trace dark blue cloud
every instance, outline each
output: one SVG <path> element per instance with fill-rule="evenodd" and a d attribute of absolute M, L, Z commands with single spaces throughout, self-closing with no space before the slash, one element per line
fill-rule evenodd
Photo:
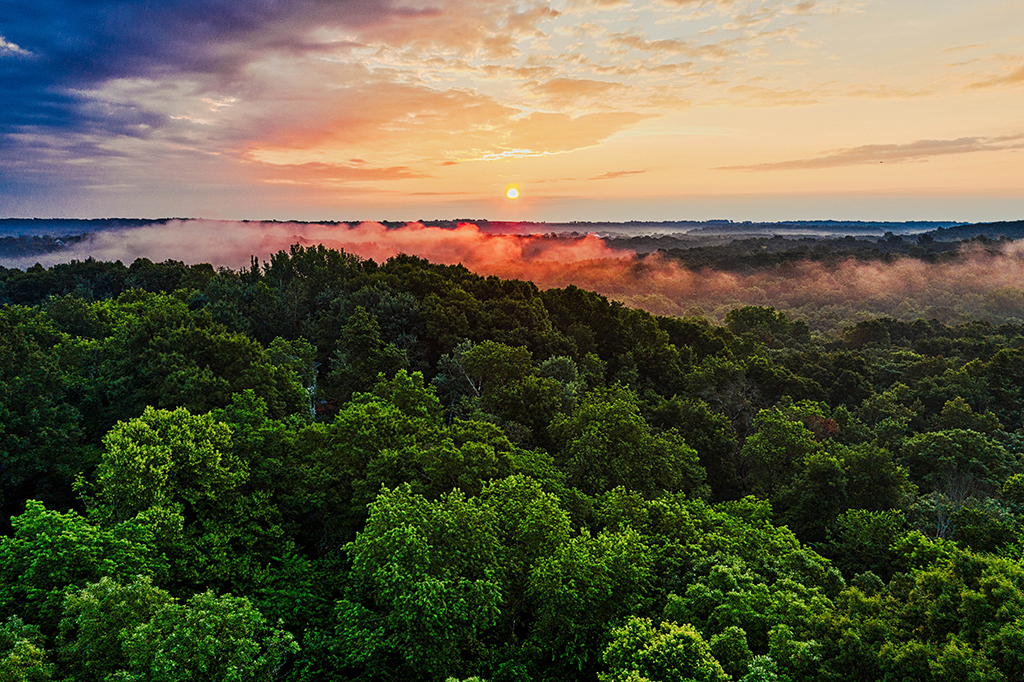
<path fill-rule="evenodd" d="M 371 24 L 401 11 L 393 7 L 394 0 L 157 0 L 142 1 L 88 0 L 5 0 L 0 7 L 0 38 L 21 50 L 0 50 L 0 149 L 13 143 L 12 135 L 19 133 L 72 131 L 140 135 L 165 122 L 159 115 L 136 108 L 95 102 L 85 93 L 112 79 L 138 77 L 158 79 L 186 75 L 215 84 L 235 81 L 245 66 L 270 51 L 301 52 L 318 48 L 307 41 L 308 32 L 316 26 L 355 27 Z"/>

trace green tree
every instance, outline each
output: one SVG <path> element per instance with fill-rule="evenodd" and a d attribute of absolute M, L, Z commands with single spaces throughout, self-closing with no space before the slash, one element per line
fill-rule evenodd
<path fill-rule="evenodd" d="M 810 329 L 804 321 L 790 322 L 786 314 L 769 307 L 746 306 L 727 312 L 724 325 L 734 334 L 741 336 L 747 335 L 771 347 L 784 347 L 794 342 L 803 344 L 810 343 Z"/>
<path fill-rule="evenodd" d="M 496 622 L 502 601 L 501 571 L 496 563 L 498 544 L 491 513 L 456 490 L 433 503 L 402 486 L 392 491 L 384 490 L 371 505 L 366 526 L 345 549 L 352 562 L 352 594 L 337 603 L 335 631 L 328 644 L 338 668 L 378 679 L 428 680 L 451 674 L 465 675 L 477 667 L 483 633 Z"/>
<path fill-rule="evenodd" d="M 485 397 L 499 388 L 524 379 L 532 372 L 532 353 L 524 346 L 514 347 L 488 340 L 471 346 L 461 354 L 460 360 L 465 370 L 466 375 L 470 378 L 479 395 Z"/>
<path fill-rule="evenodd" d="M 269 681 L 275 678 L 287 654 L 299 650 L 291 634 L 267 624 L 265 619 L 245 597 L 219 596 L 206 592 L 194 596 L 184 604 L 168 604 L 157 610 L 150 620 L 131 631 L 122 643 L 128 659 L 127 668 L 115 678 L 127 682 L 186 682 L 199 678 L 223 680 L 227 682 Z"/>
<path fill-rule="evenodd" d="M 194 416 L 182 407 L 170 412 L 146 407 L 141 417 L 117 424 L 104 438 L 105 452 L 97 474 L 98 498 L 104 509 L 116 519 L 130 518 L 140 511 L 156 506 L 176 504 L 198 505 L 202 502 L 214 500 L 244 482 L 248 476 L 248 467 L 234 456 L 231 446 L 231 430 L 227 425 L 215 421 L 208 415 Z"/>
<path fill-rule="evenodd" d="M 838 516 L 834 525 L 828 529 L 828 543 L 821 551 L 832 557 L 836 565 L 847 577 L 868 571 L 887 579 L 900 568 L 897 553 L 889 547 L 907 530 L 907 523 L 901 511 L 871 511 L 860 509 L 851 509 Z"/>
<path fill-rule="evenodd" d="M 929 422 L 929 429 L 938 431 L 951 429 L 972 430 L 991 436 L 995 431 L 1002 429 L 1002 425 L 992 412 L 978 413 L 973 410 L 968 402 L 958 395 L 953 399 L 946 402 L 940 414 L 933 417 Z"/>
<path fill-rule="evenodd" d="M 900 463 L 907 467 L 913 480 L 926 491 L 940 490 L 951 497 L 962 499 L 972 496 L 981 496 L 1000 485 L 1016 467 L 1013 456 L 1000 444 L 975 431 L 954 429 L 917 434 L 910 438 L 901 452 Z"/>
<path fill-rule="evenodd" d="M 705 472 L 700 466 L 698 454 L 674 431 L 655 434 L 641 414 L 636 396 L 629 390 L 618 385 L 611 388 L 595 390 L 585 395 L 570 415 L 558 414 L 550 425 L 552 436 L 560 451 L 557 460 L 567 474 L 569 483 L 590 494 L 602 492 L 621 486 L 650 495 L 663 491 L 675 492 L 682 491 L 697 496 L 706 495 Z"/>
<path fill-rule="evenodd" d="M 340 331 L 337 348 L 332 358 L 331 369 L 327 376 L 327 388 L 341 401 L 348 400 L 354 392 L 367 391 L 373 387 L 380 373 L 390 376 L 408 365 L 407 354 L 391 343 L 382 343 L 380 336 L 380 324 L 376 318 L 359 305 Z"/>
<path fill-rule="evenodd" d="M 779 508 L 780 519 L 792 528 L 801 540 L 808 543 L 816 543 L 824 540 L 828 529 L 839 514 L 848 507 L 848 482 L 841 461 L 826 452 L 818 451 L 807 455 L 791 485 L 778 493 L 773 500 Z"/>
<path fill-rule="evenodd" d="M 561 508 L 558 498 L 543 489 L 537 481 L 522 475 L 517 475 L 487 483 L 480 497 L 481 504 L 492 514 L 499 544 L 496 564 L 501 567 L 501 581 L 504 587 L 499 626 L 509 641 L 523 640 L 528 634 L 530 617 L 537 607 L 527 595 L 531 572 L 538 562 L 552 556 L 558 547 L 570 539 L 571 531 L 569 515 Z"/>
<path fill-rule="evenodd" d="M 603 660 L 609 667 L 609 672 L 598 674 L 600 682 L 627 682 L 646 679 L 652 682 L 727 682 L 731 679 L 712 654 L 710 646 L 692 625 L 663 622 L 656 628 L 648 618 L 629 617 L 624 626 L 612 630 L 610 643 L 604 651 Z"/>
<path fill-rule="evenodd" d="M 7 518 L 21 511 L 26 498 L 41 499 L 52 506 L 66 508 L 72 501 L 71 484 L 76 474 L 93 464 L 90 450 L 79 448 L 83 438 L 80 410 L 74 405 L 74 378 L 63 365 L 64 349 L 70 342 L 45 314 L 36 309 L 2 305 L 0 309 L 0 531 L 7 531 Z"/>
<path fill-rule="evenodd" d="M 123 585 L 108 576 L 67 595 L 61 622 L 58 653 L 62 664 L 62 670 L 80 682 L 101 682 L 129 665 L 127 653 L 124 649 L 124 643 L 138 627 L 149 621 L 158 610 L 174 602 L 168 593 L 153 586 L 148 576 L 136 576 L 131 582 Z"/>
<path fill-rule="evenodd" d="M 652 426 L 664 429 L 675 429 L 698 454 L 700 463 L 707 473 L 707 480 L 712 492 L 712 500 L 733 499 L 740 495 L 740 482 L 736 466 L 740 448 L 732 425 L 725 416 L 711 410 L 710 405 L 702 400 L 674 396 L 670 399 L 657 398 L 656 403 L 649 408 L 650 415 L 648 419 Z"/>
<path fill-rule="evenodd" d="M 644 611 L 647 605 L 653 577 L 653 551 L 635 530 L 628 528 L 618 532 L 602 532 L 595 536 L 586 531 L 557 547 L 552 555 L 540 559 L 533 567 L 527 594 L 538 607 L 531 640 L 540 652 L 542 667 L 560 676 L 578 676 L 593 675 L 597 668 L 600 649 L 611 625 L 627 615 Z"/>
<path fill-rule="evenodd" d="M 753 425 L 755 431 L 744 443 L 741 453 L 749 469 L 749 487 L 757 493 L 767 496 L 772 496 L 786 486 L 790 485 L 804 459 L 820 448 L 812 433 L 801 423 L 790 420 L 778 407 L 759 411 Z"/>
<path fill-rule="evenodd" d="M 712 637 L 710 641 L 711 652 L 715 659 L 720 662 L 724 670 L 734 679 L 740 679 L 748 669 L 752 658 L 752 653 L 749 648 L 745 631 L 741 628 L 736 626 L 729 626 L 720 633 Z"/>
<path fill-rule="evenodd" d="M 12 519 L 14 534 L 0 539 L 0 614 L 10 615 L 16 610 L 51 634 L 55 631 L 67 591 L 109 575 L 123 579 L 139 574 L 163 578 L 167 572 L 166 559 L 156 551 L 155 523 L 143 516 L 106 528 L 94 525 L 74 511 L 64 513 L 48 510 L 39 501 L 29 501 L 24 513 Z"/>
<path fill-rule="evenodd" d="M 54 670 L 52 663 L 47 658 L 44 638 L 37 628 L 27 625 L 18 616 L 12 616 L 0 625 L 0 679 L 4 682 L 44 682 L 52 678 Z"/>
<path fill-rule="evenodd" d="M 917 492 L 917 488 L 910 482 L 909 473 L 905 468 L 897 464 L 895 459 L 889 451 L 872 443 L 863 443 L 852 446 L 834 446 L 834 451 L 841 459 L 843 468 L 847 481 L 848 504 L 850 508 L 877 511 L 902 508 Z"/>
<path fill-rule="evenodd" d="M 229 331 L 204 310 L 190 311 L 185 291 L 167 295 L 131 290 L 113 300 L 93 303 L 97 316 L 107 328 L 104 338 L 86 345 L 77 352 L 75 361 L 79 374 L 90 377 L 83 385 L 83 414 L 90 432 L 98 438 L 117 421 L 137 416 L 142 405 L 164 408 L 185 407 L 196 414 L 227 405 L 233 393 L 251 389 L 264 399 L 274 416 L 308 411 L 308 395 L 291 361 L 276 365 L 258 342 L 241 333 Z"/>
<path fill-rule="evenodd" d="M 232 447 L 231 428 L 208 415 L 194 416 L 183 408 L 170 411 L 147 408 L 139 418 L 118 424 L 103 440 L 106 447 L 97 475 L 97 516 L 116 521 L 144 512 L 149 518 L 160 518 L 156 538 L 160 548 L 172 562 L 174 580 L 193 589 L 211 584 L 230 589 L 249 589 L 263 578 L 267 564 L 287 554 L 291 545 L 283 536 L 279 512 L 272 504 L 269 491 L 248 489 L 249 467 Z"/>

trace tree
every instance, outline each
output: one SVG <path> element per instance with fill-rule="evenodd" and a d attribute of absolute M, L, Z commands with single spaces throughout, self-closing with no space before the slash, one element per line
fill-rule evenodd
<path fill-rule="evenodd" d="M 220 589 L 250 589 L 262 579 L 267 565 L 287 555 L 292 545 L 283 537 L 279 511 L 272 505 L 270 491 L 248 490 L 249 466 L 232 447 L 230 427 L 208 415 L 194 416 L 182 407 L 170 412 L 147 407 L 140 418 L 120 423 L 103 439 L 106 447 L 97 475 L 97 516 L 115 522 L 142 513 L 157 520 L 156 542 L 172 562 L 174 581 L 192 588 L 213 584 Z"/>
<path fill-rule="evenodd" d="M 136 576 L 130 583 L 122 584 L 106 575 L 98 581 L 68 595 L 60 624 L 59 655 L 64 670 L 80 682 L 102 682 L 118 671 L 128 667 L 129 661 L 123 644 L 134 630 L 151 619 L 158 610 L 174 603 L 173 598 L 166 592 L 153 586 L 149 576 Z"/>
<path fill-rule="evenodd" d="M 900 462 L 908 469 L 913 480 L 927 491 L 938 490 L 961 501 L 972 496 L 981 496 L 1000 485 L 1015 467 L 1012 455 L 1000 444 L 975 431 L 955 429 L 918 434 L 908 439 L 901 453 Z"/>
<path fill-rule="evenodd" d="M 711 653 L 711 649 L 700 633 L 692 625 L 663 622 L 656 628 L 649 619 L 630 617 L 622 627 L 613 629 L 611 633 L 611 641 L 603 653 L 603 660 L 609 667 L 609 672 L 598 674 L 600 682 L 628 682 L 642 680 L 653 682 L 727 682 L 731 679 Z"/>
<path fill-rule="evenodd" d="M 37 628 L 27 625 L 18 616 L 12 616 L 0 625 L 0 679 L 4 682 L 44 682 L 51 679 L 53 674 L 53 665 L 48 661 L 44 638 Z"/>
<path fill-rule="evenodd" d="M 976 431 L 990 436 L 996 431 L 1002 429 L 1002 425 L 992 412 L 976 413 L 962 397 L 958 396 L 946 402 L 940 414 L 933 417 L 929 422 L 930 430 L 947 430 L 956 429 Z"/>
<path fill-rule="evenodd" d="M 649 410 L 650 414 L 648 421 L 654 426 L 664 429 L 675 429 L 698 454 L 700 463 L 707 473 L 707 480 L 712 492 L 712 500 L 733 499 L 740 495 L 740 485 L 736 465 L 739 453 L 739 445 L 731 423 L 724 415 L 712 411 L 709 405 L 702 400 L 674 396 L 670 399 L 659 398 Z"/>
<path fill-rule="evenodd" d="M 308 394 L 291 361 L 276 365 L 258 342 L 241 333 L 229 331 L 204 310 L 190 310 L 185 291 L 167 295 L 131 290 L 113 300 L 93 303 L 97 316 L 107 327 L 106 335 L 77 354 L 77 370 L 89 379 L 81 388 L 85 395 L 83 414 L 92 433 L 101 435 L 117 421 L 137 416 L 142 405 L 164 408 L 186 407 L 195 414 L 226 406 L 234 393 L 252 388 L 265 401 L 274 416 L 308 411 Z"/>
<path fill-rule="evenodd" d="M 749 469 L 749 487 L 760 495 L 771 496 L 790 484 L 804 459 L 819 448 L 811 432 L 799 422 L 791 421 L 778 407 L 759 411 L 753 425 L 755 431 L 744 443 L 741 454 Z"/>
<path fill-rule="evenodd" d="M 848 497 L 847 492 L 848 482 L 841 463 L 838 459 L 825 452 L 819 451 L 807 455 L 798 474 L 790 485 L 773 498 L 777 503 L 781 520 L 789 525 L 803 542 L 816 543 L 824 540 L 827 530 L 837 516 L 847 508 Z"/>
<path fill-rule="evenodd" d="M 105 511 L 118 520 L 126 519 L 150 507 L 177 504 L 197 505 L 202 502 L 215 500 L 248 479 L 248 467 L 234 456 L 231 446 L 231 430 L 227 425 L 214 421 L 209 415 L 195 416 L 183 408 L 169 411 L 146 407 L 141 417 L 125 422 L 119 422 L 104 438 L 105 451 L 97 474 L 98 498 Z"/>
<path fill-rule="evenodd" d="M 236 598 L 229 595 L 217 596 L 208 591 L 195 595 L 181 605 L 166 592 L 152 586 L 148 579 L 140 577 L 125 585 L 108 578 L 86 586 L 76 594 L 69 595 L 61 629 L 60 660 L 75 679 L 85 682 L 112 680 L 128 682 L 185 682 L 197 679 L 214 679 L 234 682 L 269 681 L 274 679 L 286 655 L 299 650 L 290 633 L 270 626 L 246 598 Z"/>
<path fill-rule="evenodd" d="M 841 459 L 847 482 L 846 490 L 849 508 L 877 511 L 902 508 L 917 492 L 916 487 L 910 483 L 909 475 L 906 469 L 896 463 L 895 459 L 889 451 L 872 443 L 864 443 L 854 446 L 835 446 L 834 451 Z"/>
<path fill-rule="evenodd" d="M 336 350 L 332 359 L 330 372 L 327 377 L 328 390 L 332 391 L 339 400 L 348 400 L 354 392 L 371 390 L 380 373 L 389 376 L 408 365 L 407 354 L 392 343 L 384 344 L 380 337 L 380 325 L 377 319 L 362 307 L 358 306 L 340 331 Z"/>
<path fill-rule="evenodd" d="M 485 486 L 480 497 L 481 503 L 492 513 L 499 544 L 497 564 L 502 569 L 503 601 L 500 618 L 504 637 L 512 641 L 526 637 L 531 615 L 538 607 L 526 596 L 531 572 L 538 562 L 553 555 L 557 548 L 570 538 L 571 530 L 569 515 L 561 508 L 558 498 L 543 490 L 537 481 L 522 475 L 516 475 L 504 479 L 492 481 Z"/>
<path fill-rule="evenodd" d="M 570 414 L 557 414 L 550 427 L 553 440 L 560 449 L 557 459 L 567 474 L 569 483 L 590 494 L 602 492 L 621 486 L 650 495 L 663 491 L 676 492 L 683 491 L 695 496 L 706 495 L 705 474 L 696 453 L 675 430 L 655 434 L 640 412 L 637 398 L 632 391 L 618 385 L 607 389 L 597 389 L 585 395 Z"/>
<path fill-rule="evenodd" d="M 720 633 L 712 637 L 710 641 L 711 652 L 715 659 L 720 662 L 724 670 L 735 679 L 741 678 L 743 673 L 747 671 L 751 662 L 752 654 L 749 648 L 745 631 L 741 627 L 729 626 Z"/>
<path fill-rule="evenodd" d="M 29 501 L 24 513 L 12 519 L 15 534 L 0 539 L 0 614 L 9 615 L 16 607 L 23 616 L 42 627 L 45 633 L 50 634 L 55 630 L 63 608 L 66 591 L 107 576 L 126 578 L 136 575 L 152 575 L 162 578 L 167 574 L 166 559 L 157 552 L 153 521 L 143 516 L 106 528 L 94 525 L 74 511 L 64 513 L 48 510 L 39 501 Z"/>
<path fill-rule="evenodd" d="M 524 346 L 511 347 L 505 344 L 487 340 L 470 347 L 462 353 L 460 359 L 467 376 L 471 379 L 479 394 L 484 397 L 501 387 L 521 381 L 532 372 L 532 353 Z"/>
<path fill-rule="evenodd" d="M 558 546 L 553 554 L 537 562 L 531 574 L 528 593 L 537 610 L 531 641 L 539 650 L 541 657 L 540 665 L 562 678 L 593 675 L 597 668 L 600 649 L 611 624 L 627 615 L 642 611 L 647 602 L 653 576 L 653 551 L 634 529 L 627 529 L 617 532 L 602 532 L 595 536 L 586 531 Z"/>
<path fill-rule="evenodd" d="M 857 574 L 869 571 L 888 580 L 899 567 L 896 554 L 890 547 L 896 539 L 907 530 L 907 524 L 902 511 L 871 511 L 860 509 L 851 509 L 839 515 L 833 527 L 828 529 L 828 544 L 821 550 L 831 557 L 843 574 L 851 577 Z"/>
<path fill-rule="evenodd" d="M 424 419 L 439 425 L 442 413 L 442 406 L 432 386 L 425 385 L 423 373 L 417 372 L 409 373 L 404 369 L 399 369 L 393 378 L 379 377 L 377 382 L 372 391 L 375 396 L 386 399 L 397 407 L 410 418 Z"/>
<path fill-rule="evenodd" d="M 54 507 L 67 508 L 72 501 L 71 484 L 76 474 L 94 464 L 90 451 L 79 447 L 83 439 L 80 410 L 74 405 L 74 379 L 60 361 L 70 340 L 58 330 L 46 314 L 34 309 L 4 305 L 0 310 L 0 532 L 6 530 L 8 517 L 20 512 L 27 498 L 41 499 Z"/>
<path fill-rule="evenodd" d="M 773 347 L 785 346 L 793 342 L 806 344 L 810 342 L 810 331 L 806 323 L 802 321 L 790 322 L 786 314 L 769 307 L 748 306 L 732 310 L 726 314 L 725 325 L 731 333 L 741 336 L 748 335 L 760 342 Z"/>
<path fill-rule="evenodd" d="M 482 634 L 496 622 L 502 600 L 497 540 L 490 512 L 457 490 L 433 502 L 412 493 L 407 485 L 383 491 L 371 505 L 366 526 L 345 549 L 352 562 L 352 593 L 337 604 L 335 630 L 329 642 L 336 668 L 381 679 L 410 680 L 436 679 L 449 674 L 464 675 L 478 665 Z"/>
<path fill-rule="evenodd" d="M 245 597 L 218 596 L 208 591 L 191 597 L 185 604 L 169 604 L 157 609 L 149 621 L 123 634 L 123 647 L 128 659 L 126 669 L 117 679 L 127 682 L 189 682 L 197 678 L 223 680 L 227 682 L 271 681 L 275 678 L 287 654 L 297 652 L 299 648 L 291 634 L 267 624 L 265 619 Z"/>

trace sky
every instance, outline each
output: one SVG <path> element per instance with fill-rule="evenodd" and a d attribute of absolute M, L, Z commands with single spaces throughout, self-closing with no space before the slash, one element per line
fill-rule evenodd
<path fill-rule="evenodd" d="M 734 0 L 568 0 L 505 2 L 474 0 L 5 0 L 0 7 L 0 217 L 188 217 L 224 220 L 764 220 L 809 219 L 986 221 L 1024 219 L 1024 4 L 1018 0 L 785 0 L 777 2 Z M 521 194 L 513 201 L 504 194 L 513 185 Z"/>

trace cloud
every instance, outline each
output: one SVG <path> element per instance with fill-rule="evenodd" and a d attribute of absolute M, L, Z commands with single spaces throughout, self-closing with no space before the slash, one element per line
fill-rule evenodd
<path fill-rule="evenodd" d="M 262 181 L 267 183 L 288 184 L 308 184 L 321 185 L 327 182 L 358 182 L 399 180 L 430 177 L 426 174 L 403 166 L 389 167 L 369 167 L 360 163 L 336 164 L 314 163 L 301 164 L 264 164 L 261 175 Z"/>
<path fill-rule="evenodd" d="M 621 177 L 646 173 L 646 170 L 622 170 L 618 171 L 612 171 L 596 176 L 590 178 L 590 180 L 600 180 L 615 179 Z"/>
<path fill-rule="evenodd" d="M 244 191 L 259 183 L 310 185 L 323 182 L 329 195 L 340 185 L 436 178 L 419 189 L 434 190 L 447 178 L 465 179 L 465 169 L 442 168 L 463 161 L 488 161 L 485 178 L 514 158 L 541 157 L 593 147 L 645 119 L 676 114 L 681 108 L 805 105 L 848 97 L 907 97 L 936 80 L 908 76 L 905 83 L 858 71 L 857 78 L 893 84 L 874 93 L 851 83 L 841 70 L 821 70 L 811 37 L 828 38 L 846 58 L 843 28 L 824 16 L 848 0 L 786 0 L 776 3 L 730 0 L 651 0 L 629 4 L 615 0 L 523 0 L 513 3 L 470 0 L 6 0 L 0 48 L 0 174 L 27 172 L 39 187 L 147 186 L 197 196 L 212 184 Z M 551 171 L 585 178 L 601 167 L 618 168 L 625 164 L 599 162 L 588 169 Z M 839 151 L 816 163 L 848 162 L 851 150 Z M 196 211 L 231 215 L 197 199 Z M 679 152 L 671 163 L 683 165 L 697 157 Z M 1011 86 L 1015 73 L 992 71 Z"/>
<path fill-rule="evenodd" d="M 691 41 L 676 39 L 667 39 L 651 40 L 640 32 L 633 30 L 614 34 L 607 39 L 609 43 L 621 49 L 635 50 L 650 53 L 673 54 L 681 54 L 694 58 L 701 58 L 713 61 L 722 61 L 737 53 L 734 49 L 730 48 L 723 44 L 695 44 Z"/>
<path fill-rule="evenodd" d="M 0 56 L 32 54 L 32 59 L 0 59 L 0 92 L 6 103 L 0 111 L 0 135 L 34 129 L 96 131 L 110 122 L 109 134 L 122 134 L 118 116 L 98 117 L 88 107 L 96 105 L 94 93 L 113 81 L 140 79 L 152 81 L 188 80 L 210 91 L 245 90 L 252 66 L 268 59 L 327 59 L 382 40 L 393 47 L 414 45 L 508 54 L 516 37 L 536 30 L 537 23 L 558 14 L 540 2 L 513 7 L 479 0 L 444 0 L 437 4 L 414 5 L 396 0 L 277 0 L 269 3 L 246 0 L 156 0 L 144 3 L 121 0 L 9 0 L 5 4 L 4 36 L 0 39 Z M 158 111 L 150 111 L 158 124 L 171 125 Z"/>
<path fill-rule="evenodd" d="M 611 94 L 628 90 L 628 86 L 620 83 L 587 79 L 565 78 L 558 78 L 547 81 L 528 85 L 533 91 L 544 96 L 549 103 L 557 107 L 564 107 L 572 104 L 580 100 L 602 100 Z"/>
<path fill-rule="evenodd" d="M 813 158 L 743 166 L 718 167 L 713 170 L 766 171 L 820 169 L 876 163 L 897 163 L 926 160 L 930 157 L 988 151 L 998 151 L 1024 148 L 1024 134 L 992 138 L 966 137 L 950 140 L 922 140 L 906 144 L 866 145 L 837 151 Z"/>
<path fill-rule="evenodd" d="M 728 88 L 729 93 L 735 98 L 757 106 L 786 106 L 815 104 L 819 102 L 820 93 L 803 89 L 784 89 L 764 87 L 747 83 L 732 86 Z"/>
<path fill-rule="evenodd" d="M 648 116 L 628 111 L 609 111 L 577 114 L 537 111 L 524 115 L 519 108 L 504 105 L 492 97 L 461 89 L 440 90 L 415 84 L 373 81 L 347 88 L 341 87 L 294 110 L 305 88 L 299 85 L 293 98 L 283 91 L 257 120 L 238 124 L 252 135 L 242 155 L 248 160 L 293 166 L 311 162 L 328 162 L 333 157 L 350 158 L 357 154 L 366 160 L 385 148 L 390 156 L 430 164 L 481 159 L 562 153 L 592 146 Z M 549 92 L 579 86 L 570 83 L 553 86 Z"/>
<path fill-rule="evenodd" d="M 811 14 L 819 4 L 816 0 L 805 0 L 788 9 L 786 13 L 801 14 Z"/>
<path fill-rule="evenodd" d="M 315 26 L 363 27 L 399 11 L 390 0 L 286 0 L 278 2 L 252 2 L 248 0 L 158 0 L 142 3 L 119 0 L 8 0 L 5 4 L 4 44 L 32 54 L 32 59 L 0 59 L 0 94 L 6 103 L 0 110 L 0 135 L 37 131 L 124 134 L 142 119 L 150 127 L 168 125 L 168 119 L 157 110 L 143 111 L 123 106 L 105 112 L 106 102 L 90 95 L 108 82 L 124 79 L 165 80 L 184 77 L 205 81 L 210 87 L 239 79 L 248 65 L 270 53 L 297 53 L 326 47 L 311 42 L 310 32 Z"/>
<path fill-rule="evenodd" d="M 968 88 L 975 89 L 989 88 L 1006 85 L 1018 86 L 1024 84 L 1024 66 L 1021 66 L 1004 75 L 973 83 L 968 86 Z"/>
<path fill-rule="evenodd" d="M 16 44 L 6 40 L 3 35 L 0 35 L 0 57 L 11 56 L 29 56 L 32 54 Z"/>

